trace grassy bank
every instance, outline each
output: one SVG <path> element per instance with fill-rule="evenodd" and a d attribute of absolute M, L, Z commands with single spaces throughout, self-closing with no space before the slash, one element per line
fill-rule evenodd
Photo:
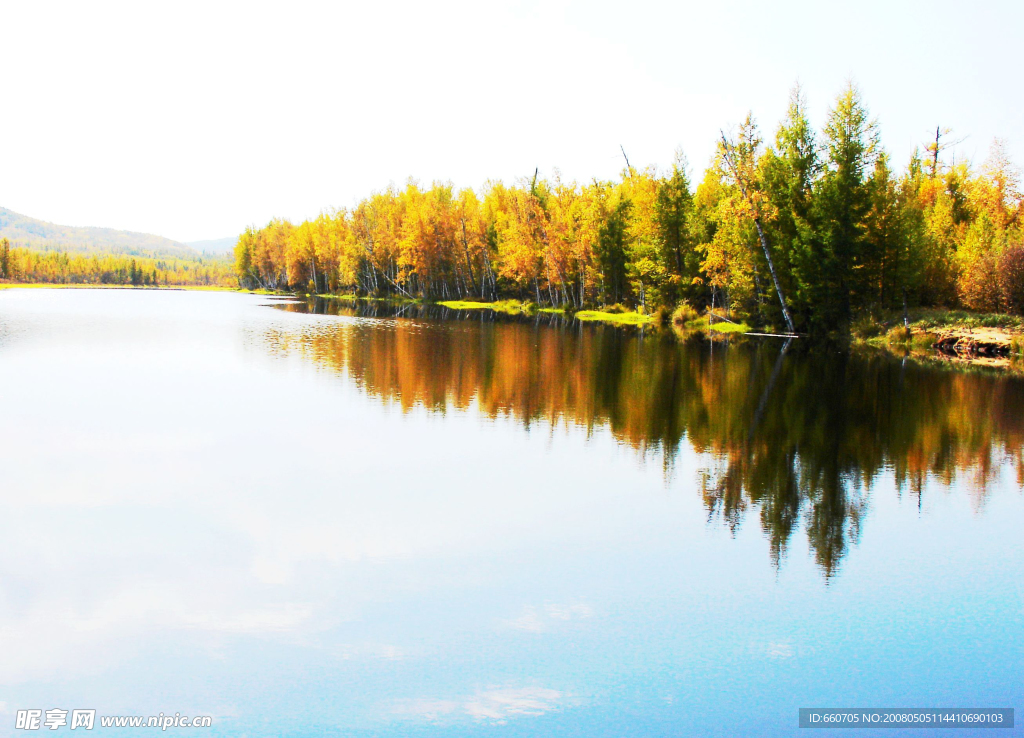
<path fill-rule="evenodd" d="M 512 315 L 529 314 L 539 311 L 534 303 L 511 300 L 488 302 L 482 302 L 467 300 L 440 301 L 436 304 L 454 310 L 480 310 L 485 309 Z"/>
<path fill-rule="evenodd" d="M 725 322 L 717 318 L 713 324 L 707 316 L 696 318 L 682 323 L 682 327 L 687 330 L 708 331 L 710 330 L 718 333 L 739 334 L 749 333 L 752 330 L 750 326 L 744 322 Z"/>
<path fill-rule="evenodd" d="M 919 308 L 907 312 L 911 330 L 937 332 L 947 330 L 977 330 L 983 328 L 996 328 L 1012 332 L 1024 332 L 1024 317 L 998 313 L 980 313 L 961 310 L 951 310 L 939 308 Z M 886 311 L 877 313 L 866 313 L 858 317 L 851 326 L 851 332 L 855 338 L 870 339 L 886 333 L 893 328 L 903 326 L 903 316 L 901 311 Z"/>
<path fill-rule="evenodd" d="M 967 311 L 932 308 L 909 311 L 906 324 L 900 312 L 865 314 L 854 321 L 850 331 L 854 342 L 875 346 L 903 353 L 941 353 L 967 360 L 990 360 L 1005 357 L 1011 359 L 1024 356 L 1024 317 L 997 313 L 976 313 Z"/>
<path fill-rule="evenodd" d="M 436 304 L 455 310 L 478 310 L 487 309 L 512 315 L 531 314 L 538 312 L 559 313 L 573 316 L 580 321 L 589 322 L 601 322 L 616 325 L 641 326 L 652 325 L 660 322 L 656 315 L 627 309 L 618 305 L 597 309 L 583 310 L 572 313 L 560 308 L 538 308 L 535 303 L 510 300 L 492 302 L 464 301 L 445 301 Z M 680 324 L 684 329 L 697 331 L 738 334 L 751 332 L 750 326 L 744 322 L 728 322 L 718 319 L 711 325 L 707 316 L 699 316 L 695 311 L 690 319 Z"/>
<path fill-rule="evenodd" d="M 596 310 L 577 311 L 574 316 L 581 321 L 595 321 L 621 325 L 645 325 L 654 322 L 654 318 L 652 316 L 633 311 L 619 312 Z"/>
<path fill-rule="evenodd" d="M 540 307 L 535 302 L 507 299 L 495 301 L 467 300 L 454 300 L 440 301 L 433 304 L 452 310 L 467 311 L 489 310 L 508 315 L 530 315 L 538 313 L 555 313 L 574 317 L 583 322 L 601 322 L 615 325 L 632 326 L 644 326 L 659 323 L 655 315 L 628 309 L 618 304 L 600 309 L 591 309 L 574 312 L 559 307 Z M 717 333 L 745 333 L 752 329 L 745 323 L 732 323 L 718 320 L 710 326 L 707 317 L 696 317 L 685 325 L 688 330 L 713 331 Z M 352 301 L 373 301 L 397 304 L 431 304 L 426 300 L 406 298 L 357 296 L 353 294 L 318 294 L 320 298 L 326 299 Z"/>
<path fill-rule="evenodd" d="M 507 300 L 491 302 L 460 301 L 444 301 L 436 304 L 455 310 L 479 310 L 486 309 L 512 315 L 527 315 L 539 312 L 573 315 L 581 321 L 594 322 L 602 322 L 621 325 L 644 325 L 654 322 L 653 316 L 617 308 L 602 310 L 585 310 L 572 313 L 561 308 L 547 307 L 538 307 L 535 303 L 527 301 Z"/>

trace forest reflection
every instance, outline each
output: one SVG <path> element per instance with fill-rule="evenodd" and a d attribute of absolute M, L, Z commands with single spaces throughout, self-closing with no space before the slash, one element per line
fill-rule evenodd
<path fill-rule="evenodd" d="M 832 576 L 859 534 L 871 484 L 889 469 L 901 494 L 925 495 L 929 479 L 941 488 L 960 487 L 980 507 L 990 486 L 1004 473 L 1024 487 L 1024 381 L 995 373 L 955 371 L 882 355 L 808 350 L 779 339 L 726 343 L 583 324 L 551 315 L 507 319 L 488 311 L 443 314 L 433 307 L 394 308 L 370 303 L 355 305 L 321 301 L 278 303 L 279 309 L 360 317 L 401 318 L 319 324 L 300 334 L 273 332 L 263 337 L 268 350 L 299 353 L 322 367 L 343 373 L 367 394 L 407 410 L 420 406 L 439 413 L 476 406 L 485 416 L 514 418 L 528 427 L 538 422 L 607 430 L 646 458 L 660 458 L 668 475 L 683 442 L 708 460 L 697 481 L 708 515 L 735 529 L 747 515 L 757 514 L 776 565 L 799 526 L 804 526 L 813 556 L 826 577 Z"/>

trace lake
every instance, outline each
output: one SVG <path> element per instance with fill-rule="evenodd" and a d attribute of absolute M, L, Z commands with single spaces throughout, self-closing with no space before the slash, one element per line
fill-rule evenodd
<path fill-rule="evenodd" d="M 1024 696 L 1024 381 L 1011 375 L 763 340 L 727 342 L 561 320 L 276 298 L 217 292 L 13 289 L 0 294 L 0 735 L 26 735 L 13 727 L 17 709 L 94 708 L 98 715 L 213 715 L 213 726 L 198 733 L 221 736 L 796 736 L 799 707 L 1020 707 Z M 920 730 L 912 735 L 970 735 L 970 730 Z"/>

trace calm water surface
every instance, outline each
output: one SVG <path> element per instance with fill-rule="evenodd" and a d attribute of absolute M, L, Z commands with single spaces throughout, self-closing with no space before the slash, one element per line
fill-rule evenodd
<path fill-rule="evenodd" d="M 0 297 L 0 735 L 12 735 L 16 709 L 95 708 L 99 714 L 214 714 L 208 735 L 283 736 L 795 736 L 799 706 L 994 706 L 1024 708 L 1024 494 L 1024 382 L 1000 374 L 960 373 L 879 356 L 812 353 L 778 342 L 716 345 L 553 320 L 496 321 L 477 313 L 449 321 L 433 312 L 289 302 L 229 293 L 7 289 Z"/>

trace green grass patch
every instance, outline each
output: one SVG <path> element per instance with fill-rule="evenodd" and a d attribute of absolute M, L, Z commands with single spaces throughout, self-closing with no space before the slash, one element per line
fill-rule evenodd
<path fill-rule="evenodd" d="M 990 328 L 1000 328 L 1012 331 L 1024 331 L 1024 317 L 997 313 L 981 313 L 964 310 L 955 310 L 940 308 L 916 308 L 909 311 L 908 316 L 911 330 L 926 332 L 940 330 Z M 903 314 L 901 310 L 885 310 L 863 313 L 854 319 L 851 325 L 851 332 L 856 339 L 869 340 L 884 336 L 893 329 L 903 325 Z"/>
<path fill-rule="evenodd" d="M 719 333 L 738 334 L 748 333 L 752 330 L 750 326 L 745 323 L 716 322 L 711 326 L 711 330 Z"/>
<path fill-rule="evenodd" d="M 515 300 L 507 300 L 491 302 L 483 302 L 464 300 L 453 300 L 436 303 L 447 308 L 457 310 L 472 310 L 487 309 L 512 315 L 521 314 L 529 314 L 536 311 L 536 306 L 530 302 L 522 302 Z"/>
<path fill-rule="evenodd" d="M 611 312 L 592 310 L 583 310 L 575 313 L 575 317 L 582 321 L 597 321 L 615 324 L 636 325 L 641 325 L 653 322 L 654 318 L 650 315 L 646 315 L 635 312 Z"/>
<path fill-rule="evenodd" d="M 734 323 L 718 320 L 710 325 L 709 320 L 707 316 L 688 321 L 684 324 L 684 328 L 694 330 L 713 331 L 717 333 L 732 334 L 739 334 L 751 332 L 751 327 L 744 322 Z"/>
<path fill-rule="evenodd" d="M 443 301 L 437 304 L 451 309 L 460 310 L 485 309 L 496 309 L 497 303 L 478 302 L 459 300 L 454 300 L 450 301 Z"/>
<path fill-rule="evenodd" d="M 930 309 L 919 309 L 910 312 L 911 326 L 925 330 L 947 328 L 1003 328 L 1013 330 L 1024 330 L 1024 316 L 1018 316 L 995 313 L 979 313 L 962 310 Z"/>

